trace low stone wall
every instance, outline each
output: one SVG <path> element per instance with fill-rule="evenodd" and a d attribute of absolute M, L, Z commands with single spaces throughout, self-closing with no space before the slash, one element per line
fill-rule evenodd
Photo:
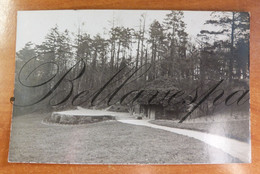
<path fill-rule="evenodd" d="M 55 112 L 51 114 L 52 115 L 48 117 L 43 121 L 51 123 L 64 124 L 84 124 L 97 122 L 109 120 L 115 120 L 115 117 L 113 116 L 105 115 L 99 116 L 77 115 L 70 115 L 58 113 Z"/>

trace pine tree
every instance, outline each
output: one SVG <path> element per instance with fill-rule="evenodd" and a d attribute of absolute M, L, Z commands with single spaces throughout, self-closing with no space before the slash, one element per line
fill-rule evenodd
<path fill-rule="evenodd" d="M 213 38 L 214 36 L 214 43 L 210 43 L 208 44 L 212 44 L 211 50 L 215 51 L 217 47 L 222 47 L 222 51 L 225 51 L 226 48 L 229 48 L 228 55 L 225 60 L 226 64 L 223 65 L 227 72 L 229 81 L 230 81 L 235 78 L 236 74 L 236 72 L 234 72 L 235 65 L 238 61 L 236 57 L 235 56 L 235 50 L 239 40 L 248 40 L 249 34 L 249 18 L 248 13 L 230 12 L 214 12 L 211 14 L 212 18 L 212 19 L 206 21 L 204 25 L 213 25 L 216 29 L 212 31 L 208 30 L 201 30 L 201 32 L 200 32 L 204 37 L 208 37 L 208 40 Z M 226 40 L 228 44 L 226 44 L 225 40 Z"/>
<path fill-rule="evenodd" d="M 185 74 L 181 71 L 184 71 L 179 68 L 180 67 L 182 63 L 181 62 L 185 61 L 186 57 L 186 51 L 187 37 L 188 35 L 185 30 L 186 26 L 186 25 L 183 20 L 185 14 L 181 11 L 170 11 L 172 12 L 166 15 L 165 24 L 165 28 L 167 32 L 167 37 L 169 42 L 168 49 L 168 54 L 165 59 L 168 59 L 168 76 L 173 76 L 177 79 L 181 79 L 184 75 Z"/>

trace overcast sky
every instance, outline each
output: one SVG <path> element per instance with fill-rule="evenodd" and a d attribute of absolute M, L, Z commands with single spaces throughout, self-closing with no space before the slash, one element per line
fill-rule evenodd
<path fill-rule="evenodd" d="M 51 11 L 18 11 L 17 18 L 17 34 L 16 49 L 17 51 L 24 47 L 25 44 L 30 41 L 36 44 L 41 44 L 44 40 L 44 38 L 49 31 L 51 27 L 54 27 L 56 23 L 61 31 L 67 29 L 72 32 L 76 33 L 80 24 L 84 22 L 85 23 L 81 30 L 86 32 L 93 36 L 99 33 L 102 35 L 110 29 L 112 24 L 108 21 L 112 21 L 114 15 L 115 25 L 128 27 L 138 29 L 140 21 L 141 14 L 146 14 L 146 29 L 148 29 L 150 24 L 156 19 L 161 23 L 165 18 L 166 14 L 170 13 L 170 11 L 154 10 L 53 10 Z M 211 12 L 205 11 L 184 11 L 184 21 L 187 25 L 186 26 L 186 31 L 191 37 L 195 37 L 200 31 L 203 27 L 204 22 L 210 18 Z"/>

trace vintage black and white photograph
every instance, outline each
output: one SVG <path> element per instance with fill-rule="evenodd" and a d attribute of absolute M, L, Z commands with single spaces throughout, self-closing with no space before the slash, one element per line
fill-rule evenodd
<path fill-rule="evenodd" d="M 251 149 L 249 97 L 249 41 L 250 15 L 246 12 L 198 11 L 144 10 L 46 10 L 44 11 L 17 11 L 17 18 L 15 84 L 14 97 L 10 96 L 10 101 L 13 105 L 13 110 L 9 151 L 9 162 L 18 163 L 96 164 L 206 164 L 251 163 Z"/>

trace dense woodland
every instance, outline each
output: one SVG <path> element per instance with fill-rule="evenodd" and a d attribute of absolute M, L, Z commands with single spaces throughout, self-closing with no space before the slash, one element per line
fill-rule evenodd
<path fill-rule="evenodd" d="M 57 25 L 50 29 L 43 42 L 39 45 L 29 42 L 20 50 L 16 54 L 16 80 L 17 80 L 15 92 L 16 104 L 30 104 L 42 97 L 52 89 L 59 80 L 62 75 L 69 71 L 68 75 L 65 79 L 72 79 L 80 75 L 81 77 L 73 81 L 73 86 L 69 81 L 63 80 L 56 90 L 44 100 L 36 104 L 36 110 L 44 108 L 48 106 L 53 105 L 55 109 L 62 109 L 74 106 L 71 103 L 73 98 L 82 92 L 81 97 L 84 102 L 76 101 L 78 105 L 89 107 L 90 100 L 94 92 L 105 84 L 114 75 L 119 71 L 120 72 L 103 92 L 96 101 L 100 101 L 111 94 L 117 88 L 129 78 L 129 79 L 118 93 L 116 99 L 121 96 L 132 90 L 138 90 L 146 88 L 169 89 L 171 86 L 179 89 L 189 91 L 199 86 L 203 89 L 207 89 L 211 85 L 222 79 L 226 80 L 223 84 L 227 94 L 234 88 L 241 89 L 248 89 L 249 69 L 249 17 L 248 13 L 231 12 L 212 12 L 211 19 L 205 21 L 205 29 L 200 31 L 196 38 L 190 39 L 189 35 L 186 31 L 186 25 L 183 20 L 184 14 L 182 11 L 169 11 L 162 23 L 156 20 L 147 28 L 145 14 L 140 16 L 140 23 L 138 29 L 128 28 L 121 26 L 116 26 L 112 21 L 110 30 L 104 38 L 99 34 L 93 36 L 82 31 L 82 27 L 88 27 L 83 24 L 78 27 L 78 33 L 73 33 L 67 30 L 61 31 Z M 58 104 L 71 91 L 72 85 L 73 89 L 71 97 L 65 102 Z M 209 104 L 200 107 L 206 107 L 205 112 L 211 108 Z M 135 75 L 131 76 L 134 71 L 136 71 Z M 210 31 L 206 28 L 214 28 Z M 84 70 L 83 74 L 80 73 Z"/>

